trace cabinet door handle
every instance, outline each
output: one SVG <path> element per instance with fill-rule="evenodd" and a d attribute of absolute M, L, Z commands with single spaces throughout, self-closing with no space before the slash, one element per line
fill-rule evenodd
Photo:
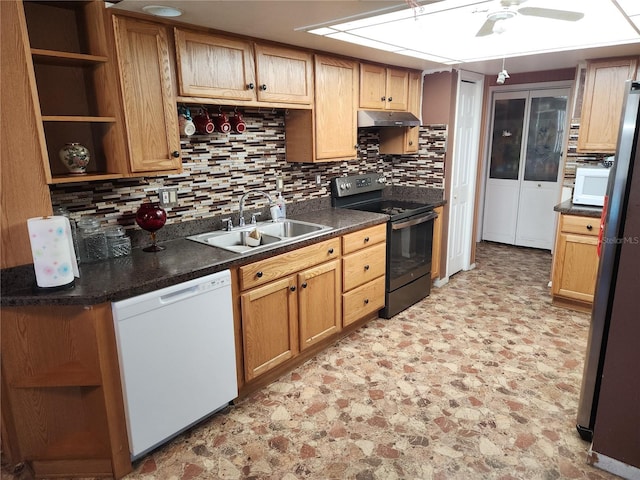
<path fill-rule="evenodd" d="M 392 97 L 388 97 L 388 101 L 391 102 L 392 102 Z"/>
<path fill-rule="evenodd" d="M 303 282 L 301 285 L 302 288 L 307 288 L 307 282 Z"/>
<path fill-rule="evenodd" d="M 261 84 L 263 85 L 260 85 L 259 89 L 262 91 L 266 91 L 267 89 L 267 88 L 266 84 Z"/>
<path fill-rule="evenodd" d="M 369 299 L 365 299 L 364 302 L 365 306 L 366 305 L 369 303 Z"/>
<path fill-rule="evenodd" d="M 586 226 L 587 230 L 591 231 L 593 228 L 594 227 L 590 224 L 589 224 Z"/>
<path fill-rule="evenodd" d="M 253 90 L 254 89 L 254 85 L 253 83 L 249 83 L 247 86 L 247 87 L 249 90 Z"/>
<path fill-rule="evenodd" d="M 263 274 L 263 272 L 262 271 L 258 271 L 256 274 L 256 277 L 261 278 L 262 278 Z"/>
<path fill-rule="evenodd" d="M 171 154 L 172 157 L 174 158 L 178 158 L 180 155 L 181 154 L 177 151 L 173 151 Z"/>
<path fill-rule="evenodd" d="M 329 254 L 333 254 L 334 253 L 334 249 L 332 248 L 331 247 L 328 251 Z"/>
<path fill-rule="evenodd" d="M 290 291 L 294 292 L 296 289 L 296 287 L 292 285 L 291 287 L 290 285 Z"/>
<path fill-rule="evenodd" d="M 365 265 L 364 268 L 365 271 L 368 271 L 370 267 L 369 265 Z"/>

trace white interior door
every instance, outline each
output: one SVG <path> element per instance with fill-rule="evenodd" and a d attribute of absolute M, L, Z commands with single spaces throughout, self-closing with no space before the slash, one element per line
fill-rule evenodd
<path fill-rule="evenodd" d="M 527 105 L 528 95 L 527 91 L 495 93 L 493 102 L 492 134 L 490 148 L 489 172 L 486 184 L 483 229 L 483 239 L 502 243 L 515 244 L 515 237 L 518 214 L 518 204 L 520 195 L 521 161 L 524 151 L 525 116 Z"/>
<path fill-rule="evenodd" d="M 458 86 L 454 152 L 449 200 L 449 220 L 446 275 L 450 276 L 460 271 L 469 269 L 472 240 L 475 184 L 480 132 L 482 101 L 483 77 L 469 72 L 460 72 L 460 78 Z"/>
<path fill-rule="evenodd" d="M 482 238 L 491 241 L 551 250 L 553 245 L 555 218 L 553 208 L 558 199 L 560 170 L 567 120 L 567 108 L 569 89 L 546 89 L 518 92 L 508 92 L 496 93 L 494 97 L 490 163 L 486 187 Z"/>
<path fill-rule="evenodd" d="M 555 214 L 553 208 L 558 200 L 560 168 L 564 144 L 565 130 L 567 121 L 568 89 L 531 91 L 527 127 L 526 148 L 518 208 L 518 218 L 515 245 L 552 250 L 554 237 Z"/>

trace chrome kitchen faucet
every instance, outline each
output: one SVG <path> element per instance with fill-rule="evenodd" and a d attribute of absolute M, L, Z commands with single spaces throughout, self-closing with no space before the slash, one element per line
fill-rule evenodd
<path fill-rule="evenodd" d="M 260 190 L 248 190 L 241 196 L 239 204 L 239 227 L 245 227 L 245 220 L 243 215 L 244 213 L 244 203 L 247 196 L 252 193 L 259 194 L 267 198 L 269 202 L 269 207 L 275 204 L 271 196 L 267 193 Z"/>

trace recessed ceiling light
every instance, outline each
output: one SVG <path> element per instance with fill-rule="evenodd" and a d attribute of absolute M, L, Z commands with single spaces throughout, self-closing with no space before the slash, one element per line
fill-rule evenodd
<path fill-rule="evenodd" d="M 168 6 L 152 5 L 143 6 L 143 10 L 148 13 L 156 16 L 165 17 L 176 17 L 181 16 L 183 12 L 176 8 Z"/>

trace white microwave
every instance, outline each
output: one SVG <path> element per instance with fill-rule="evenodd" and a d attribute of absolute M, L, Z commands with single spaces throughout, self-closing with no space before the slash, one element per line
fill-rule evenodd
<path fill-rule="evenodd" d="M 577 167 L 576 174 L 575 185 L 573 195 L 573 203 L 581 205 L 600 206 L 604 206 L 604 198 L 607 192 L 608 180 L 611 168 L 601 167 Z"/>

